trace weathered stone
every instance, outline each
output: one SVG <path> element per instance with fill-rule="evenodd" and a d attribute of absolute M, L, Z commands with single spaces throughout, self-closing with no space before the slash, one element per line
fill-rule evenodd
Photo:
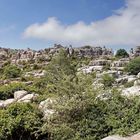
<path fill-rule="evenodd" d="M 5 100 L 3 104 L 4 104 L 4 107 L 6 107 L 13 103 L 17 102 L 16 101 L 15 99 L 9 99 Z"/>
<path fill-rule="evenodd" d="M 140 86 L 133 86 L 122 90 L 122 95 L 127 96 L 139 96 L 140 94 Z"/>
<path fill-rule="evenodd" d="M 115 80 L 117 84 L 126 84 L 124 83 L 135 81 L 137 79 L 135 75 L 124 75 L 122 76 L 121 76 Z"/>
<path fill-rule="evenodd" d="M 29 102 L 27 101 L 31 102 L 36 100 L 38 96 L 38 94 L 32 93 L 33 94 L 28 94 L 19 99 L 18 102 Z"/>
<path fill-rule="evenodd" d="M 100 59 L 98 60 L 94 60 L 89 63 L 90 66 L 104 66 L 112 64 L 111 63 L 111 61 L 110 60 Z"/>
<path fill-rule="evenodd" d="M 102 71 L 103 70 L 103 66 L 87 66 L 83 67 L 77 70 L 80 71 L 86 74 L 90 73 L 94 71 Z"/>
<path fill-rule="evenodd" d="M 139 79 L 135 81 L 134 82 L 134 86 L 140 86 L 140 80 Z"/>
<path fill-rule="evenodd" d="M 14 99 L 18 100 L 22 98 L 23 97 L 28 94 L 28 92 L 24 90 L 20 90 L 15 92 L 14 93 Z"/>
<path fill-rule="evenodd" d="M 4 101 L 2 100 L 0 100 L 0 109 L 4 108 Z"/>
<path fill-rule="evenodd" d="M 137 75 L 137 79 L 138 77 L 140 80 L 140 71 Z"/>
<path fill-rule="evenodd" d="M 124 58 L 117 61 L 114 61 L 111 65 L 111 67 L 125 67 L 129 62 L 130 61 L 129 58 Z"/>

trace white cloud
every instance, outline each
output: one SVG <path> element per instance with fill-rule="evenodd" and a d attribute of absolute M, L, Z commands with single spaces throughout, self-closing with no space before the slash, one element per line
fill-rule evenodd
<path fill-rule="evenodd" d="M 32 38 L 43 39 L 47 41 L 61 42 L 66 43 L 76 44 L 79 45 L 84 44 L 105 45 L 139 45 L 140 43 L 140 0 L 126 0 L 126 5 L 120 9 L 119 9 L 113 13 L 113 15 L 106 18 L 105 19 L 90 23 L 91 24 L 85 24 L 84 22 L 80 21 L 74 24 L 70 25 L 65 25 L 60 22 L 57 18 L 53 17 L 48 18 L 48 19 L 45 23 L 41 24 L 38 23 L 31 25 L 25 29 L 24 36 L 24 37 L 28 38 Z"/>

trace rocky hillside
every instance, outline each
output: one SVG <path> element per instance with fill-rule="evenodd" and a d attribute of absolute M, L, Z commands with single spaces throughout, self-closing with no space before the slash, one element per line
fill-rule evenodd
<path fill-rule="evenodd" d="M 102 140 L 135 140 L 139 139 L 140 125 L 140 56 L 140 46 L 128 53 L 123 49 L 117 51 L 116 55 L 114 55 L 112 50 L 107 48 L 86 46 L 78 48 L 73 48 L 72 46 L 66 47 L 60 45 L 56 45 L 52 48 L 36 51 L 30 49 L 24 50 L 0 49 L 1 64 L 0 71 L 0 140 L 14 140 L 18 139 L 23 140 L 27 139 L 34 140 Z"/>

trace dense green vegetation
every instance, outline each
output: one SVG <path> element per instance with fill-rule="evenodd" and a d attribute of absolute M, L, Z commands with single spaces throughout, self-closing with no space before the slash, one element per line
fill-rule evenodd
<path fill-rule="evenodd" d="M 108 74 L 104 74 L 102 77 L 102 81 L 101 81 L 104 85 L 104 87 L 111 87 L 113 84 L 115 80 L 113 76 L 111 76 Z"/>
<path fill-rule="evenodd" d="M 129 64 L 126 66 L 125 70 L 131 74 L 134 74 L 135 75 L 139 73 L 140 71 L 140 57 L 136 57 L 135 59 L 131 60 Z"/>
<path fill-rule="evenodd" d="M 121 49 L 117 50 L 115 57 L 116 56 L 118 58 L 124 58 L 129 57 L 129 55 L 125 49 Z"/>
<path fill-rule="evenodd" d="M 105 99 L 100 96 L 100 89 L 96 90 L 92 84 L 97 73 L 93 73 L 88 75 L 79 73 L 77 75 L 77 69 L 79 66 L 79 64 L 75 57 L 67 57 L 66 53 L 62 50 L 59 54 L 55 56 L 52 60 L 46 67 L 46 77 L 38 79 L 32 77 L 33 85 L 16 84 L 12 84 L 8 86 L 0 86 L 0 99 L 6 99 L 13 96 L 13 92 L 19 89 L 25 89 L 29 91 L 33 91 L 39 94 L 40 96 L 36 102 L 32 103 L 16 103 L 4 109 L 0 109 L 0 139 L 3 140 L 44 140 L 42 139 L 49 140 L 99 140 L 109 135 L 113 134 L 128 135 L 136 132 L 140 130 L 140 97 L 132 98 L 122 97 L 116 89 L 112 89 L 111 96 L 110 95 Z M 53 108 L 57 113 L 48 120 L 44 120 L 41 112 L 39 111 L 36 103 L 47 98 L 47 97 L 51 97 L 55 98 L 57 103 L 53 105 Z M 102 82 L 106 88 L 107 87 L 111 87 L 114 81 L 114 78 L 108 75 L 103 75 Z M 104 92 L 108 92 L 105 88 Z"/>
<path fill-rule="evenodd" d="M 39 138 L 38 134 L 39 130 L 43 123 L 41 119 L 42 118 L 42 114 L 37 110 L 35 105 L 28 104 L 22 103 L 23 104 L 19 103 L 21 104 L 14 104 L 10 106 L 5 110 L 0 110 L 0 139 L 3 140 L 30 140 L 37 139 Z"/>
<path fill-rule="evenodd" d="M 21 72 L 21 71 L 17 66 L 11 65 L 9 65 L 5 67 L 4 70 L 4 77 L 8 79 L 9 78 L 16 78 L 20 76 Z"/>

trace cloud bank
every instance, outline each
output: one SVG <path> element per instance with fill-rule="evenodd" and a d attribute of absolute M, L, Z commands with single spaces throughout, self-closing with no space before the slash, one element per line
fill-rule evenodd
<path fill-rule="evenodd" d="M 47 41 L 61 42 L 65 43 L 69 43 L 78 45 L 82 44 L 97 45 L 140 45 L 140 0 L 126 0 L 125 6 L 121 8 L 116 11 L 110 16 L 102 20 L 96 21 L 89 24 L 87 24 L 81 21 L 71 25 L 65 25 L 60 22 L 56 17 L 51 17 L 45 22 L 41 24 L 37 23 L 31 25 L 25 29 L 24 33 L 24 37 L 26 38 L 30 38 L 43 39 Z"/>

